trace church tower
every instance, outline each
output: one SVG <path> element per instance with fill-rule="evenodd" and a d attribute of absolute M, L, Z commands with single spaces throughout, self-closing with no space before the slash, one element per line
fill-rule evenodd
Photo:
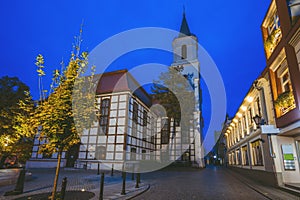
<path fill-rule="evenodd" d="M 196 35 L 192 34 L 189 28 L 186 17 L 185 12 L 183 12 L 183 16 L 181 24 L 179 36 L 173 40 L 172 44 L 174 55 L 173 62 L 170 67 L 182 67 L 183 69 L 181 73 L 188 79 L 194 91 L 195 102 L 194 115 L 194 120 L 195 124 L 194 127 L 194 131 L 191 136 L 195 139 L 190 149 L 192 150 L 189 154 L 194 154 L 195 160 L 199 167 L 204 167 L 204 151 L 202 143 L 203 139 L 202 138 L 203 120 L 202 113 L 202 91 L 200 85 L 200 66 L 198 58 L 198 40 Z"/>

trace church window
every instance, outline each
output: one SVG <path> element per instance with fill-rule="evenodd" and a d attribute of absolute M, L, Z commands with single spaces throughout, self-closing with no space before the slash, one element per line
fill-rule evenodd
<path fill-rule="evenodd" d="M 182 45 L 182 50 L 181 48 L 182 52 L 182 59 L 186 59 L 187 57 L 187 46 L 186 45 Z"/>

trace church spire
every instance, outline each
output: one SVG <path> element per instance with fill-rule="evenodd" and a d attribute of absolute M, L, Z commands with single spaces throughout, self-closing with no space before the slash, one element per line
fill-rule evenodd
<path fill-rule="evenodd" d="M 180 29 L 180 32 L 179 37 L 190 36 L 192 35 L 189 29 L 185 14 L 185 6 L 183 9 L 183 17 Z"/>

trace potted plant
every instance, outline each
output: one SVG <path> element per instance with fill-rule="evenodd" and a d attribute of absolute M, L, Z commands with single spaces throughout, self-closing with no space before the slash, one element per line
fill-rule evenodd
<path fill-rule="evenodd" d="M 281 108 L 281 109 L 285 109 L 291 107 L 293 104 L 294 106 L 294 97 L 292 91 L 288 91 L 281 93 L 274 102 L 275 106 Z"/>
<path fill-rule="evenodd" d="M 279 41 L 279 37 L 281 36 L 281 30 L 282 29 L 278 28 L 274 30 L 273 30 L 271 34 L 269 35 L 265 41 L 264 45 L 268 56 L 269 57 L 275 48 Z"/>

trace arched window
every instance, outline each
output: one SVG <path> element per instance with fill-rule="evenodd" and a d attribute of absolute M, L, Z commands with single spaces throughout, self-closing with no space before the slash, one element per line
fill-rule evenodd
<path fill-rule="evenodd" d="M 182 59 L 186 59 L 187 57 L 187 46 L 186 45 L 182 45 L 181 50 L 181 52 L 182 56 L 181 54 Z"/>

